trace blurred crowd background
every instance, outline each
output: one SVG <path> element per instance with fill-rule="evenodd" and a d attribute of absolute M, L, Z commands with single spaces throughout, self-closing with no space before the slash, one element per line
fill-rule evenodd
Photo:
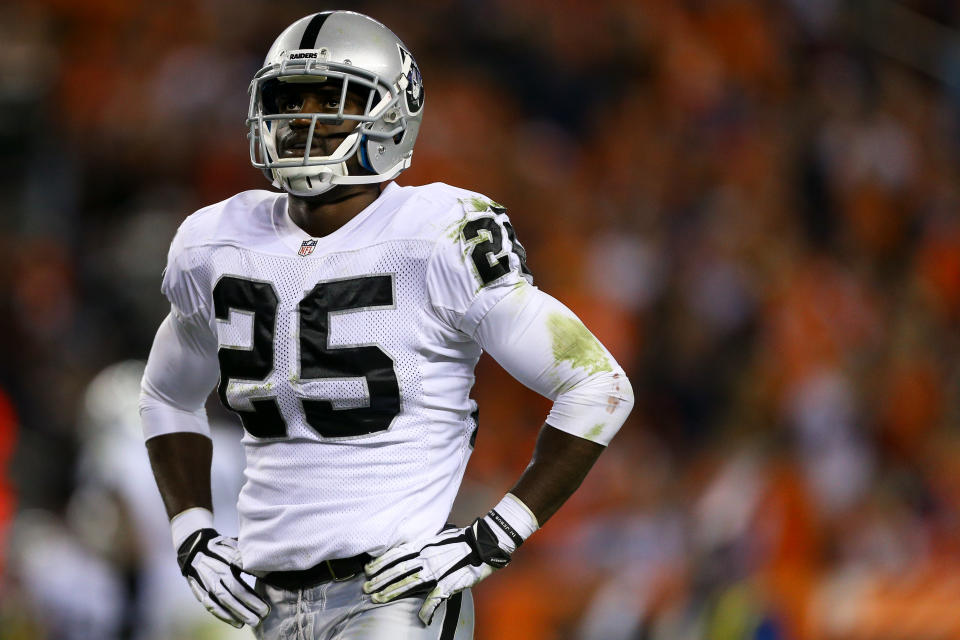
<path fill-rule="evenodd" d="M 517 555 L 512 565 L 476 588 L 478 640 L 960 639 L 960 4 L 947 0 L 447 0 L 342 3 L 338 8 L 299 1 L 7 0 L 0 10 L 0 638 L 20 640 L 242 638 L 206 614 L 181 581 L 137 429 L 136 379 L 167 306 L 158 289 L 169 240 L 189 212 L 242 190 L 269 186 L 248 162 L 244 123 L 247 85 L 276 34 L 297 17 L 328 8 L 358 9 L 386 23 L 414 50 L 425 78 L 426 111 L 411 170 L 399 177 L 401 185 L 441 181 L 484 192 L 507 206 L 539 286 L 569 304 L 611 349 L 633 380 L 638 406 L 580 491 Z M 453 517 L 463 524 L 495 503 L 522 470 L 549 405 L 483 358 L 475 391 L 482 417 L 479 440 Z M 209 411 L 223 438 L 215 480 L 226 521 L 237 485 L 239 429 L 212 403 Z"/>

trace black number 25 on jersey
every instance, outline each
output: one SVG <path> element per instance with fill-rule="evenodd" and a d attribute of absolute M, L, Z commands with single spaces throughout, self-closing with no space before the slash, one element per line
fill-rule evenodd
<path fill-rule="evenodd" d="M 330 314 L 390 308 L 394 305 L 393 275 L 374 275 L 319 283 L 299 303 L 300 382 L 323 379 L 365 378 L 369 392 L 369 406 L 347 409 L 335 409 L 330 399 L 302 399 L 302 407 L 306 421 L 320 436 L 333 438 L 363 435 L 386 430 L 400 410 L 400 393 L 392 358 L 378 346 L 330 347 L 329 342 Z M 264 382 L 273 374 L 275 332 L 278 298 L 272 283 L 224 275 L 217 283 L 213 291 L 215 317 L 227 321 L 231 310 L 252 314 L 253 328 L 252 349 L 221 347 L 217 353 L 221 372 L 218 394 L 223 404 L 239 415 L 246 431 L 256 438 L 283 438 L 288 433 L 275 396 L 251 400 L 252 410 L 239 409 L 228 402 L 227 389 L 231 381 Z"/>

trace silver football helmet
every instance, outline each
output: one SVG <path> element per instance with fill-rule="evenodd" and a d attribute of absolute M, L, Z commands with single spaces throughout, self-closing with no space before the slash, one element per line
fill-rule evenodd
<path fill-rule="evenodd" d="M 262 68 L 255 74 L 249 88 L 250 97 L 247 120 L 250 157 L 253 166 L 262 169 L 274 186 L 297 196 L 318 195 L 339 184 L 375 183 L 390 180 L 410 166 L 414 145 L 422 118 L 424 97 L 420 71 L 409 50 L 398 37 L 382 24 L 364 15 L 349 11 L 327 11 L 300 18 L 284 30 L 270 48 Z M 337 113 L 281 113 L 270 104 L 269 93 L 279 83 L 327 83 L 336 83 L 341 92 Z M 355 120 L 356 126 L 331 155 L 311 155 L 317 122 L 342 123 Z M 283 157 L 278 150 L 277 131 L 288 125 L 285 121 L 310 119 L 303 156 Z M 343 113 L 347 92 L 359 90 L 368 97 L 362 114 Z M 346 161 L 355 156 L 366 173 L 350 175 Z"/>

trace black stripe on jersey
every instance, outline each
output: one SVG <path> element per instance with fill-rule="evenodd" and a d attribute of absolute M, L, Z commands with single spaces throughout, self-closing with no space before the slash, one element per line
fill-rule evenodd
<path fill-rule="evenodd" d="M 316 41 L 320 30 L 327 19 L 333 12 L 328 11 L 314 15 L 305 30 L 301 39 L 299 49 L 312 49 L 316 48 Z"/>
<path fill-rule="evenodd" d="M 462 592 L 458 592 L 448 599 L 440 636 L 439 640 L 453 640 L 460 617 L 462 601 Z"/>

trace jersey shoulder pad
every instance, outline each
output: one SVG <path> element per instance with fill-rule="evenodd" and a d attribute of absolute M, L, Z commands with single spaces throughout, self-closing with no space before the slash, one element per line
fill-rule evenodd
<path fill-rule="evenodd" d="M 438 182 L 416 187 L 403 187 L 405 199 L 397 211 L 397 222 L 409 230 L 415 230 L 417 236 L 434 241 L 445 239 L 457 241 L 464 225 L 468 220 L 485 215 L 505 214 L 506 209 L 491 199 L 479 193 Z"/>
<path fill-rule="evenodd" d="M 226 200 L 203 208 L 188 216 L 181 225 L 171 243 L 160 289 L 171 303 L 175 313 L 182 318 L 192 317 L 208 308 L 209 271 L 206 267 L 208 252 L 204 249 L 224 245 L 252 245 L 256 238 L 272 238 L 272 210 L 281 194 L 260 190 L 243 192 Z"/>
<path fill-rule="evenodd" d="M 206 245 L 237 244 L 244 245 L 254 243 L 257 238 L 272 238 L 273 230 L 273 209 L 285 195 L 264 190 L 250 190 L 242 192 L 222 201 L 200 209 L 186 218 L 177 233 L 177 240 L 184 249 Z"/>
<path fill-rule="evenodd" d="M 503 206 L 482 194 L 444 185 L 428 185 L 435 189 L 427 194 L 437 205 L 433 219 L 435 244 L 427 272 L 427 284 L 432 305 L 449 326 L 471 335 L 480 319 L 500 299 L 524 280 L 532 284 L 532 277 L 526 265 L 526 252 L 518 241 Z"/>

